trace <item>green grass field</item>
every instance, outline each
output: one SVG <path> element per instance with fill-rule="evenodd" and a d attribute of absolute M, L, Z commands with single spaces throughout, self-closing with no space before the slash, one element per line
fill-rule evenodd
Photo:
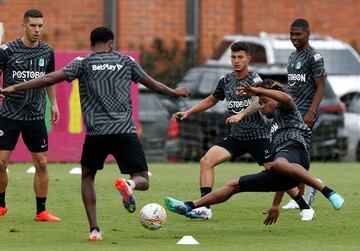
<path fill-rule="evenodd" d="M 135 192 L 139 210 L 130 215 L 122 206 L 118 193 L 112 183 L 119 174 L 116 165 L 107 165 L 103 171 L 99 172 L 96 179 L 98 224 L 103 232 L 104 241 L 91 243 L 87 241 L 88 225 L 80 194 L 80 175 L 69 175 L 69 170 L 78 164 L 53 164 L 49 165 L 50 183 L 47 208 L 63 220 L 59 223 L 34 222 L 35 202 L 32 185 L 33 175 L 25 172 L 30 164 L 23 163 L 9 165 L 9 184 L 6 196 L 9 212 L 0 219 L 0 250 L 175 250 L 360 250 L 360 197 L 360 165 L 344 163 L 313 163 L 311 169 L 313 174 L 319 177 L 330 187 L 341 193 L 345 199 L 344 207 L 339 211 L 334 210 L 325 198 L 319 193 L 313 206 L 317 214 L 316 218 L 311 222 L 300 222 L 298 210 L 282 211 L 277 223 L 269 227 L 262 224 L 264 218 L 263 211 L 271 205 L 273 193 L 247 193 L 237 194 L 225 203 L 213 207 L 213 220 L 206 222 L 192 221 L 168 211 L 167 223 L 161 230 L 149 231 L 141 226 L 138 219 L 140 209 L 143 205 L 153 202 L 163 204 L 163 198 L 168 195 L 182 200 L 194 199 L 199 196 L 198 181 L 199 171 L 198 164 L 150 164 L 151 178 L 151 188 L 145 192 Z M 228 181 L 236 177 L 261 170 L 257 165 L 248 163 L 229 163 L 216 167 L 216 187 L 220 187 Z M 183 235 L 191 235 L 201 244 L 192 246 L 175 245 Z M 289 200 L 285 197 L 283 203 Z"/>

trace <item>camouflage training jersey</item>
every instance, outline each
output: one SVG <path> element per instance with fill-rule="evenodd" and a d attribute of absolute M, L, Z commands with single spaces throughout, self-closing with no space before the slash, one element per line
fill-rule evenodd
<path fill-rule="evenodd" d="M 287 109 L 279 105 L 275 108 L 275 113 L 273 117 L 273 121 L 271 129 L 272 143 L 273 148 L 276 153 L 286 146 L 298 143 L 302 144 L 309 153 L 309 149 L 311 140 L 311 131 L 309 127 L 305 124 L 299 111 L 296 105 L 293 109 Z"/>
<path fill-rule="evenodd" d="M 23 43 L 20 38 L 0 46 L 0 70 L 3 71 L 3 79 L 4 87 L 6 87 L 42 76 L 53 71 L 55 67 L 54 62 L 54 50 L 46 43 L 40 40 L 37 47 L 33 48 L 26 47 Z M 0 110 L 0 116 L 5 117 L 10 119 L 27 121 L 44 119 L 44 116 L 46 104 L 46 93 L 44 88 L 21 91 L 7 95 Z"/>
<path fill-rule="evenodd" d="M 77 78 L 79 82 L 80 101 L 86 129 L 88 135 L 98 135 L 127 133 L 136 133 L 136 129 L 132 118 L 131 85 L 131 81 L 137 82 L 145 76 L 145 72 L 135 60 L 129 56 L 114 52 L 99 52 L 76 58 L 66 66 L 63 70 L 67 76 L 69 82 Z"/>
<path fill-rule="evenodd" d="M 232 72 L 226 75 L 220 79 L 216 88 L 212 95 L 218 100 L 222 100 L 226 99 L 226 103 L 228 111 L 231 115 L 237 114 L 245 109 L 249 106 L 252 101 L 251 96 L 240 96 L 236 95 L 236 91 L 239 86 L 243 83 L 247 83 L 253 86 L 262 81 L 258 74 L 250 70 L 248 75 L 241 79 L 236 79 L 236 73 Z M 230 136 L 236 138 L 240 140 L 249 140 L 269 138 L 269 131 L 262 116 L 259 111 L 247 116 L 238 122 L 232 125 L 231 129 Z"/>
<path fill-rule="evenodd" d="M 312 103 L 314 95 L 316 90 L 315 79 L 322 76 L 326 76 L 324 61 L 322 55 L 310 46 L 305 49 L 301 51 L 293 51 L 289 57 L 287 69 L 288 73 L 288 83 L 286 87 L 288 94 L 293 97 L 294 101 L 303 117 L 309 109 Z M 315 116 L 315 122 L 319 115 L 319 108 L 317 108 Z"/>

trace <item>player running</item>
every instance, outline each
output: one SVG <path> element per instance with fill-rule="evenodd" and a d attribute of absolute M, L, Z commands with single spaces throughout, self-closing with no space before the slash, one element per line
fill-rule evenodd
<path fill-rule="evenodd" d="M 126 180 L 121 178 L 116 179 L 115 184 L 121 195 L 124 206 L 131 214 L 137 208 L 132 190 L 147 190 L 149 187 L 148 168 L 142 146 L 138 138 L 132 118 L 132 108 L 130 92 L 131 81 L 139 82 L 157 93 L 169 96 L 188 96 L 188 89 L 182 88 L 172 89 L 148 76 L 139 64 L 129 56 L 112 51 L 114 36 L 112 31 L 104 27 L 98 27 L 91 32 L 90 40 L 93 53 L 82 57 L 78 57 L 61 70 L 24 83 L 10 86 L 0 92 L 6 95 L 27 89 L 49 86 L 66 80 L 70 82 L 78 77 L 81 104 L 85 125 L 87 131 L 82 153 L 81 162 L 82 169 L 81 186 L 82 197 L 90 228 L 89 240 L 93 241 L 102 240 L 102 235 L 96 219 L 96 199 L 94 181 L 97 171 L 102 169 L 106 158 L 110 154 L 114 156 L 122 173 L 130 175 L 130 179 Z"/>
<path fill-rule="evenodd" d="M 274 155 L 274 163 L 273 167 L 256 174 L 246 175 L 232 181 L 223 187 L 205 196 L 198 200 L 185 202 L 179 201 L 169 197 L 165 197 L 165 206 L 171 211 L 188 217 L 194 208 L 221 203 L 227 200 L 233 195 L 240 192 L 265 192 L 276 191 L 272 207 L 268 208 L 268 215 L 264 222 L 265 225 L 275 223 L 279 215 L 280 211 L 279 206 L 284 193 L 282 192 L 295 187 L 301 182 L 311 186 L 320 191 L 329 201 L 334 209 L 338 210 L 343 206 L 344 200 L 340 195 L 320 182 L 307 171 L 309 167 L 309 155 L 308 151 L 311 137 L 311 131 L 304 122 L 291 96 L 285 93 L 281 84 L 272 80 L 265 80 L 257 87 L 253 87 L 248 84 L 242 85 L 239 94 L 245 96 L 251 96 L 255 95 L 259 96 L 259 102 L 261 106 L 261 112 L 269 118 L 273 118 L 272 132 L 272 143 L 275 150 Z"/>

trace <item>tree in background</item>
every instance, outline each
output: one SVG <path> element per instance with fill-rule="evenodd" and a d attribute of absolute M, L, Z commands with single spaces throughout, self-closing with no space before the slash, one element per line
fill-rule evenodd
<path fill-rule="evenodd" d="M 141 63 L 143 67 L 150 75 L 173 88 L 180 79 L 183 74 L 189 69 L 198 65 L 198 51 L 192 48 L 181 49 L 179 45 L 178 41 L 174 40 L 171 47 L 166 47 L 163 40 L 160 38 L 155 38 L 150 49 L 147 49 L 142 46 L 140 49 L 141 53 Z"/>

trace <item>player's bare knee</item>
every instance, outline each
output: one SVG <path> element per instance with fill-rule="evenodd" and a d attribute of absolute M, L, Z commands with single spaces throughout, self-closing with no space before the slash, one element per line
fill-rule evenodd
<path fill-rule="evenodd" d="M 8 165 L 8 161 L 0 159 L 0 171 L 2 172 L 6 171 Z"/>
<path fill-rule="evenodd" d="M 200 167 L 202 171 L 208 170 L 209 169 L 213 167 L 213 164 L 212 163 L 206 155 L 204 156 L 200 159 Z"/>
<path fill-rule="evenodd" d="M 230 189 L 231 189 L 233 193 L 236 193 L 239 189 L 239 184 L 238 179 L 234 180 L 233 180 L 229 182 L 228 182 L 226 186 Z"/>
<path fill-rule="evenodd" d="M 144 177 L 143 176 L 140 182 L 136 182 L 136 189 L 139 190 L 144 191 L 148 190 L 150 186 L 148 178 Z"/>
<path fill-rule="evenodd" d="M 277 172 L 288 175 L 292 176 L 295 175 L 294 171 L 295 171 L 292 167 L 291 169 L 291 165 L 286 159 L 282 158 L 280 158 L 274 161 L 274 168 Z"/>
<path fill-rule="evenodd" d="M 287 164 L 284 159 L 280 158 L 279 158 L 275 160 L 273 166 L 274 169 L 280 171 L 284 170 L 286 168 L 286 164 Z"/>
<path fill-rule="evenodd" d="M 42 159 L 34 161 L 35 169 L 36 167 L 36 172 L 43 172 L 41 173 L 47 172 L 47 160 L 45 159 Z"/>
<path fill-rule="evenodd" d="M 143 184 L 143 188 L 142 191 L 144 191 L 148 190 L 150 186 L 149 181 L 147 181 Z"/>

